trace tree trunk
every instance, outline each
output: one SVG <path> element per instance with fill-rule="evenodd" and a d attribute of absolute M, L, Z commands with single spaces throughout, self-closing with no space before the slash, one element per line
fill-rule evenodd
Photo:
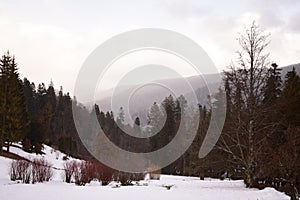
<path fill-rule="evenodd" d="M 252 188 L 254 184 L 253 177 L 251 170 L 252 169 L 248 169 L 246 173 L 245 183 L 248 188 Z"/>
<path fill-rule="evenodd" d="M 0 136 L 0 155 L 2 155 L 3 149 L 2 150 L 3 146 L 3 143 L 2 136 Z"/>
<path fill-rule="evenodd" d="M 248 160 L 248 164 L 247 162 L 248 168 L 246 173 L 247 179 L 248 187 L 253 187 L 253 178 L 254 160 L 254 128 L 253 121 L 251 118 L 249 125 L 250 126 L 249 129 L 250 130 L 249 133 L 248 137 L 249 145 Z"/>
<path fill-rule="evenodd" d="M 200 180 L 204 180 L 205 176 L 204 168 L 202 167 L 201 166 L 199 173 Z"/>
<path fill-rule="evenodd" d="M 7 145 L 7 152 L 9 152 L 10 148 L 10 142 L 8 140 Z"/>

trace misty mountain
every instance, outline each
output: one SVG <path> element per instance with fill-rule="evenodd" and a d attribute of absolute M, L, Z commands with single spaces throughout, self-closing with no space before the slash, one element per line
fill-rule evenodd
<path fill-rule="evenodd" d="M 209 106 L 210 104 L 208 98 L 208 96 L 216 93 L 220 85 L 222 74 L 205 74 L 201 76 L 196 76 L 186 77 L 183 79 L 176 78 L 172 79 L 157 80 L 157 81 L 149 83 L 145 85 L 126 85 L 121 86 L 114 94 L 112 90 L 107 91 L 101 95 L 98 96 L 104 96 L 104 97 L 96 101 L 102 111 L 113 111 L 116 117 L 118 114 L 120 106 L 121 107 L 125 108 L 128 104 L 128 112 L 125 111 L 126 122 L 128 123 L 132 122 L 129 117 L 130 115 L 133 121 L 137 115 L 140 119 L 142 124 L 145 125 L 147 118 L 147 114 L 151 106 L 154 102 L 161 103 L 165 97 L 171 95 L 176 98 L 182 95 L 188 100 L 193 98 L 193 96 L 195 93 L 198 103 L 202 105 Z M 283 81 L 287 72 L 292 70 L 294 66 L 298 74 L 300 74 L 300 63 L 292 65 L 282 67 L 282 77 Z M 186 87 L 182 87 L 184 82 L 188 83 L 190 87 L 188 91 Z M 177 90 L 176 94 L 171 90 Z"/>

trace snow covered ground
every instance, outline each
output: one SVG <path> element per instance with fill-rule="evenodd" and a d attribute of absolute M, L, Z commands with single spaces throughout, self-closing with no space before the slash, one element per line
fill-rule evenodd
<path fill-rule="evenodd" d="M 161 180 L 146 180 L 141 182 L 140 186 L 128 186 L 114 187 L 114 182 L 107 186 L 102 186 L 97 182 L 93 182 L 85 186 L 76 186 L 73 184 L 67 184 L 62 181 L 62 170 L 55 170 L 55 175 L 52 181 L 45 183 L 30 184 L 28 185 L 10 181 L 8 174 L 8 170 L 11 160 L 0 156 L 0 200 L 28 200 L 37 199 L 41 200 L 64 199 L 78 200 L 89 199 L 133 199 L 146 200 L 154 199 L 191 200 L 195 199 L 200 200 L 212 200 L 216 199 L 229 200 L 234 200 L 238 199 L 245 200 L 289 200 L 288 196 L 271 188 L 267 188 L 263 190 L 251 189 L 245 188 L 243 181 L 232 181 L 226 180 L 222 181 L 213 179 L 207 179 L 203 181 L 195 177 L 191 177 L 169 176 L 165 175 L 161 176 Z M 62 158 L 66 155 L 58 151 L 55 151 L 46 145 L 44 151 L 46 153 L 43 157 L 57 168 L 62 168 L 64 162 Z M 11 151 L 29 159 L 33 159 L 37 157 L 42 157 L 41 155 L 29 154 L 12 146 Z M 166 186 L 172 186 L 169 191 Z"/>

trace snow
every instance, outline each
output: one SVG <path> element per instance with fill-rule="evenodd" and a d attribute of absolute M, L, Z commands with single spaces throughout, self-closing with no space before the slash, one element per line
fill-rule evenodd
<path fill-rule="evenodd" d="M 36 158 L 43 158 L 49 162 L 54 168 L 63 169 L 63 165 L 65 161 L 62 159 L 67 155 L 46 145 L 43 145 L 44 148 L 43 148 L 42 152 L 46 154 L 40 155 L 42 154 L 28 153 L 26 152 L 21 149 L 22 148 L 14 147 L 15 146 L 20 146 L 17 144 L 13 144 L 15 145 L 10 147 L 10 151 L 18 155 L 26 158 L 30 160 L 32 160 Z M 76 160 L 80 161 L 80 160 L 69 157 L 68 156 L 68 160 Z"/>
<path fill-rule="evenodd" d="M 245 186 L 242 180 L 235 181 L 229 180 L 223 180 L 209 179 L 201 180 L 196 177 L 187 177 L 162 175 L 160 180 L 147 180 L 139 182 L 137 186 L 120 186 L 115 181 L 106 186 L 100 186 L 99 182 L 92 182 L 85 186 L 75 186 L 75 184 L 67 184 L 62 181 L 62 170 L 55 170 L 55 177 L 50 182 L 33 184 L 23 184 L 10 181 L 8 174 L 8 170 L 11 160 L 0 156 L 0 199 L 18 200 L 19 199 L 27 200 L 34 199 L 44 200 L 59 199 L 70 199 L 74 200 L 91 199 L 140 199 L 138 200 L 165 199 L 180 200 L 184 199 L 193 200 L 193 199 L 210 200 L 218 199 L 227 200 L 237 199 L 244 200 L 286 200 L 290 199 L 288 196 L 271 188 L 266 188 L 263 190 L 245 188 Z M 12 147 L 11 151 L 21 156 L 31 159 L 43 157 L 57 168 L 63 168 L 65 154 L 54 150 L 46 145 L 44 151 L 47 155 L 37 155 L 27 153 L 16 147 Z"/>

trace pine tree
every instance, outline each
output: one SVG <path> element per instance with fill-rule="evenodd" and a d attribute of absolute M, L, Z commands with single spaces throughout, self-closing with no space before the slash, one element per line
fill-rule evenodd
<path fill-rule="evenodd" d="M 175 118 L 176 122 L 180 123 L 181 116 L 182 112 L 183 114 L 184 112 L 187 107 L 187 101 L 183 95 L 181 95 L 176 99 L 175 114 Z"/>
<path fill-rule="evenodd" d="M 47 103 L 48 102 L 49 102 L 52 108 L 53 113 L 54 112 L 56 107 L 56 96 L 54 88 L 54 85 L 52 81 L 51 81 L 49 86 L 46 92 Z"/>
<path fill-rule="evenodd" d="M 35 87 L 34 83 L 30 83 L 28 79 L 26 78 L 24 78 L 23 83 L 23 90 L 25 98 L 26 107 L 29 117 L 29 118 L 32 122 L 35 118 L 36 114 L 36 103 L 35 99 L 36 95 Z"/>
<path fill-rule="evenodd" d="M 8 51 L 0 61 L 0 83 L 1 89 L 0 104 L 1 126 L 0 124 L 1 134 L 1 150 L 2 146 L 4 140 L 7 144 L 7 151 L 9 151 L 10 146 L 12 142 L 19 142 L 22 138 L 24 134 L 27 130 L 28 122 L 27 113 L 25 103 L 25 98 L 23 94 L 22 83 L 19 77 L 17 66 L 15 62 L 15 58 L 10 56 Z"/>
<path fill-rule="evenodd" d="M 281 86 L 282 82 L 281 77 L 281 70 L 283 70 L 277 67 L 279 66 L 275 63 L 274 62 L 271 66 L 273 67 L 269 69 L 268 74 L 267 82 L 264 91 L 264 103 L 270 104 L 274 103 L 281 93 Z"/>
<path fill-rule="evenodd" d="M 298 74 L 296 72 L 294 67 L 293 70 L 287 73 L 285 79 L 282 97 L 282 108 L 284 108 L 283 113 L 284 113 L 285 125 L 287 127 L 290 125 L 296 126 L 300 126 L 300 78 Z"/>
<path fill-rule="evenodd" d="M 269 128 L 267 133 L 270 137 L 269 138 L 269 143 L 274 147 L 276 147 L 282 143 L 284 137 L 283 136 L 283 130 L 282 123 L 280 123 L 281 119 L 279 109 L 282 106 L 278 103 L 280 103 L 280 99 L 282 86 L 281 74 L 281 70 L 276 63 L 273 63 L 268 71 L 267 75 L 266 84 L 263 93 L 264 93 L 263 100 L 264 111 L 266 116 L 268 116 L 265 123 L 268 124 Z"/>
<path fill-rule="evenodd" d="M 166 138 L 163 139 L 163 142 L 165 142 L 165 144 L 169 141 L 174 137 L 176 133 L 175 134 L 176 129 L 175 116 L 175 102 L 172 95 L 170 95 L 163 101 L 162 105 L 165 111 L 166 119 L 165 125 L 162 131 L 166 133 Z"/>
<path fill-rule="evenodd" d="M 8 88 L 9 66 L 11 62 L 11 57 L 8 55 L 6 55 L 10 53 L 5 54 L 0 61 L 0 68 L 1 72 L 0 77 L 0 110 L 1 122 L 0 126 L 1 130 L 0 137 L 0 153 L 2 152 L 2 148 L 4 143 L 4 139 L 5 137 L 8 133 L 9 132 L 7 122 L 7 117 L 8 101 L 7 103 L 8 97 Z"/>
<path fill-rule="evenodd" d="M 160 132 L 158 136 L 159 136 L 158 143 L 159 148 L 161 148 L 166 145 L 173 139 L 177 132 L 176 128 L 175 113 L 175 102 L 172 95 L 169 95 L 162 103 L 162 107 L 164 108 L 165 112 L 165 116 L 166 120 L 164 126 Z M 172 169 L 173 167 L 169 165 L 169 166 L 166 167 L 162 169 L 163 173 L 167 173 L 168 174 L 172 173 L 173 170 Z M 165 159 L 173 153 L 171 150 L 165 155 L 162 155 L 160 159 Z"/>
<path fill-rule="evenodd" d="M 154 102 L 150 109 L 149 114 L 148 112 L 148 117 L 147 121 L 148 129 L 147 131 L 150 136 L 155 135 L 162 128 L 163 118 L 163 114 L 159 106 L 156 102 Z"/>

